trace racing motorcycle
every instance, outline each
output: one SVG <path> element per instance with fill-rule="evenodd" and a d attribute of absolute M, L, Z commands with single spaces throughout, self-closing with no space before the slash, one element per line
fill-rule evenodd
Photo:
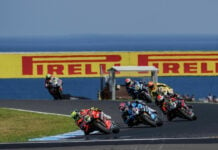
<path fill-rule="evenodd" d="M 119 133 L 120 129 L 118 125 L 113 121 L 110 119 L 106 119 L 102 120 L 100 117 L 100 113 L 102 112 L 95 110 L 91 111 L 91 112 L 90 116 L 88 120 L 82 120 L 86 122 L 85 123 L 82 130 L 83 130 L 85 135 L 87 135 L 92 132 L 94 131 L 98 131 L 104 134 L 117 133 Z"/>
<path fill-rule="evenodd" d="M 152 101 L 151 97 L 147 89 L 142 89 L 144 90 L 139 91 L 137 97 L 139 100 L 142 100 L 147 103 L 151 103 Z"/>
<path fill-rule="evenodd" d="M 127 125 L 130 127 L 132 127 L 140 124 L 149 125 L 153 127 L 163 126 L 161 125 L 163 125 L 163 121 L 162 120 L 159 116 L 156 110 L 150 109 L 146 108 L 146 105 L 145 107 L 139 110 L 138 111 L 136 107 L 136 110 L 133 111 L 135 111 L 135 115 L 131 116 L 132 121 Z M 148 109 L 148 111 L 145 110 Z"/>
<path fill-rule="evenodd" d="M 196 120 L 197 118 L 197 117 L 193 111 L 192 106 L 189 106 L 186 104 L 184 99 L 180 99 L 174 97 L 172 98 L 171 98 L 167 101 L 166 101 L 164 106 L 167 111 L 167 116 L 169 121 L 171 121 L 175 118 L 178 117 L 192 121 L 192 120 Z"/>
<path fill-rule="evenodd" d="M 48 88 L 47 86 L 49 92 L 53 97 L 55 100 L 62 99 L 63 99 L 62 88 L 61 90 L 60 86 L 58 86 L 55 84 L 51 84 L 53 83 L 49 84 Z"/>
<path fill-rule="evenodd" d="M 136 84 L 135 87 L 136 91 L 134 91 L 134 98 L 132 99 L 137 99 L 142 100 L 146 103 L 151 103 L 152 101 L 152 99 L 149 93 L 149 91 L 147 87 L 145 87 L 147 86 L 143 84 L 143 85 Z"/>

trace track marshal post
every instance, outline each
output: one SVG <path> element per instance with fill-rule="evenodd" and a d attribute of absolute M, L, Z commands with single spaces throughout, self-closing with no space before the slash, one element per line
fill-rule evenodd
<path fill-rule="evenodd" d="M 118 72 L 151 72 L 151 80 L 154 82 L 158 82 L 158 68 L 157 68 L 154 66 L 113 66 L 112 68 L 108 69 L 109 75 L 109 86 L 111 94 L 111 96 L 112 100 L 116 100 L 116 78 L 115 73 Z"/>

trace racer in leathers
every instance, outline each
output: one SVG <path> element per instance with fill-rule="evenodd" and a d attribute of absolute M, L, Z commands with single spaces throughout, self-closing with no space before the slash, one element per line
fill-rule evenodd
<path fill-rule="evenodd" d="M 167 103 L 170 104 L 173 102 L 177 105 L 175 106 L 181 105 L 181 102 L 182 98 L 180 101 L 179 97 L 180 98 L 179 96 L 175 94 L 176 95 L 159 95 L 157 96 L 157 100 L 156 100 L 158 105 L 161 109 L 164 114 L 168 116 L 167 117 L 168 121 L 170 121 L 177 116 L 174 115 L 174 113 L 171 113 L 172 107 L 171 109 L 171 105 L 167 105 Z"/>
<path fill-rule="evenodd" d="M 169 108 L 166 107 L 168 102 L 172 101 L 173 100 L 177 100 L 172 97 L 164 95 L 159 94 L 156 99 L 156 103 L 160 108 L 164 114 L 168 114 Z"/>
<path fill-rule="evenodd" d="M 92 107 L 88 109 L 82 109 L 79 111 L 76 110 L 72 111 L 71 116 L 74 120 L 78 127 L 82 130 L 83 130 L 86 135 L 89 134 L 88 127 L 87 129 L 88 124 L 92 119 L 92 111 L 98 111 L 100 112 L 100 116 L 98 117 L 102 120 L 111 119 L 111 116 L 110 116 L 106 114 L 100 109 L 95 107 Z"/>
<path fill-rule="evenodd" d="M 126 78 L 125 81 L 126 88 L 128 93 L 132 98 L 133 99 L 137 99 L 139 94 L 140 94 L 140 92 L 146 88 L 146 84 L 145 83 L 141 81 L 131 80 L 130 78 Z"/>
<path fill-rule="evenodd" d="M 155 83 L 151 81 L 149 82 L 148 83 L 149 91 L 152 98 L 155 102 L 156 105 L 159 106 L 164 114 L 167 114 L 167 110 L 168 111 L 165 106 L 166 105 L 166 101 L 168 101 L 172 100 L 179 101 L 176 103 L 180 103 L 179 99 L 180 100 L 182 99 L 179 94 L 175 93 L 173 89 L 169 86 L 163 83 Z"/>
<path fill-rule="evenodd" d="M 146 105 L 143 101 L 137 100 L 136 101 L 126 102 L 121 102 L 119 106 L 119 109 L 122 114 L 121 116 L 124 122 L 125 123 L 130 127 L 134 126 L 136 124 L 135 115 L 139 114 L 139 113 L 142 109 L 144 112 L 144 110 L 153 117 L 152 114 L 152 112 L 155 112 L 155 110 Z"/>
<path fill-rule="evenodd" d="M 151 81 L 149 81 L 147 85 L 148 86 L 149 92 L 153 100 L 156 101 L 158 95 L 172 95 L 174 94 L 174 90 L 169 86 L 163 83 L 155 83 Z"/>
<path fill-rule="evenodd" d="M 52 74 L 47 74 L 45 80 L 45 88 L 47 88 L 49 92 L 54 98 L 54 99 L 58 99 L 58 97 L 56 97 L 56 96 L 53 89 L 55 88 L 59 90 L 60 94 L 62 94 L 63 88 L 63 84 L 62 80 L 57 77 L 50 75 Z"/>
<path fill-rule="evenodd" d="M 177 94 L 173 94 L 171 95 L 159 95 L 157 96 L 157 100 L 156 100 L 158 105 L 161 109 L 164 114 L 167 115 L 167 119 L 170 121 L 174 118 L 176 117 L 174 113 L 171 113 L 172 110 L 176 107 L 178 107 L 182 105 L 183 102 L 183 107 L 187 107 L 187 109 L 192 108 L 192 106 L 190 105 L 184 104 L 184 99 Z M 169 104 L 171 105 L 168 105 Z"/>
<path fill-rule="evenodd" d="M 167 111 L 164 106 L 165 106 L 165 102 L 164 102 L 166 98 L 175 96 L 177 94 L 175 94 L 173 89 L 169 86 L 163 83 L 155 83 L 151 81 L 149 81 L 147 85 L 149 89 L 150 94 L 152 98 L 155 102 L 156 105 L 160 107 L 163 113 L 166 114 L 167 112 Z"/>

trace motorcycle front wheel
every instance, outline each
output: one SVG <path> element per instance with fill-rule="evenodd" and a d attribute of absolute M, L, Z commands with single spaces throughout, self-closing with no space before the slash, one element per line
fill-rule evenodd
<path fill-rule="evenodd" d="M 106 128 L 105 124 L 101 121 L 97 121 L 97 120 L 93 122 L 96 128 L 102 133 L 106 134 L 110 134 L 112 132 L 110 130 Z"/>
<path fill-rule="evenodd" d="M 185 118 L 188 120 L 193 121 L 191 120 L 196 120 L 197 118 L 192 111 L 192 113 L 189 113 L 189 110 L 183 109 L 185 108 L 180 108 L 179 110 L 180 112 L 184 117 Z"/>
<path fill-rule="evenodd" d="M 145 123 L 146 124 L 148 124 L 153 127 L 157 127 L 156 121 L 152 120 L 148 114 L 144 113 L 142 116 Z"/>

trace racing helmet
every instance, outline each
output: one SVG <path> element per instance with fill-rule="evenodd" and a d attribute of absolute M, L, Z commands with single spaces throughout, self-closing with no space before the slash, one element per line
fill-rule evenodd
<path fill-rule="evenodd" d="M 164 100 L 164 96 L 160 95 L 159 96 L 158 94 L 157 99 L 158 102 L 162 102 Z"/>
<path fill-rule="evenodd" d="M 77 120 L 79 117 L 79 112 L 75 110 L 71 113 L 71 117 L 75 120 Z"/>
<path fill-rule="evenodd" d="M 126 103 L 122 102 L 119 104 L 119 109 L 120 111 L 124 111 L 125 107 L 126 107 Z"/>
<path fill-rule="evenodd" d="M 46 80 L 51 79 L 51 74 L 47 74 L 46 76 Z"/>
<path fill-rule="evenodd" d="M 130 78 L 126 78 L 125 80 L 125 84 L 128 85 L 130 85 L 132 81 Z"/>
<path fill-rule="evenodd" d="M 147 85 L 148 87 L 152 89 L 154 86 L 154 82 L 153 81 L 149 81 Z"/>

